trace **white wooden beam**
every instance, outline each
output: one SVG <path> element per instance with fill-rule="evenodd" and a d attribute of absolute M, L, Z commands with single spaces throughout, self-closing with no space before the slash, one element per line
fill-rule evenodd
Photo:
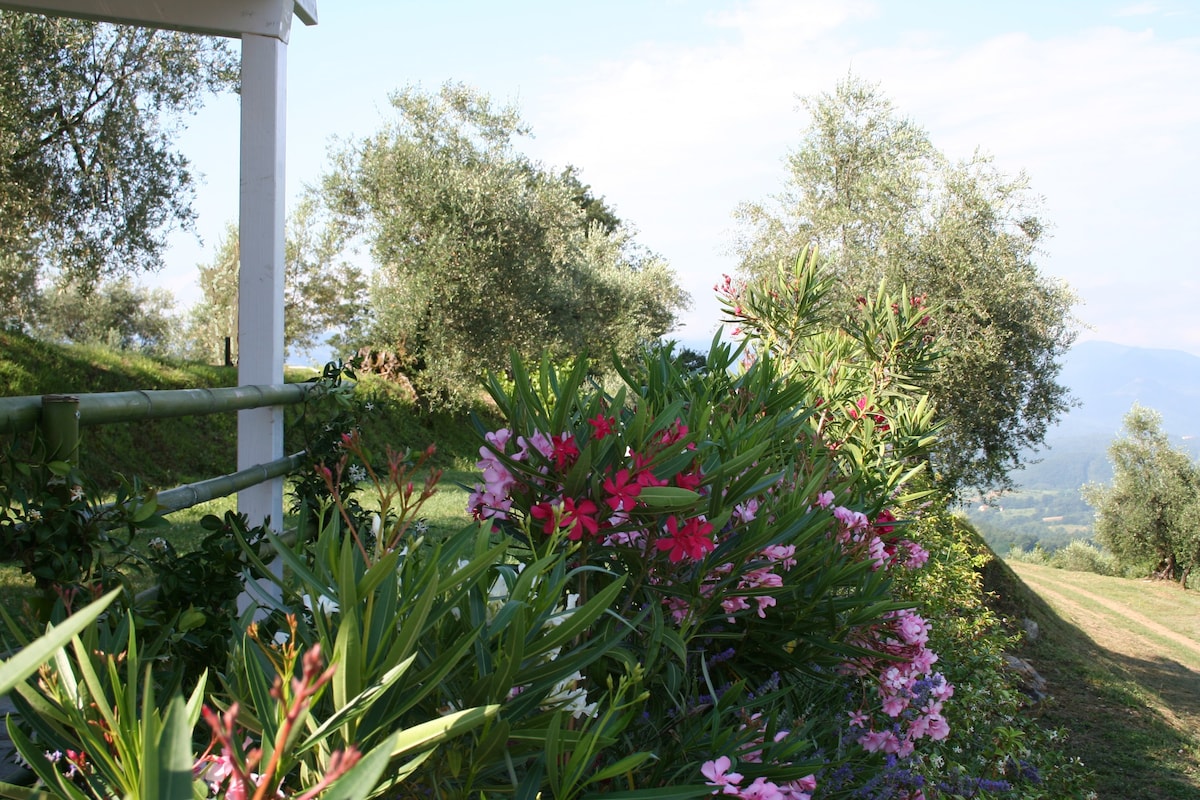
<path fill-rule="evenodd" d="M 286 72 L 286 45 L 278 38 L 247 34 L 242 38 L 241 111 L 240 246 L 238 325 L 239 384 L 282 384 L 284 343 L 284 271 Z M 283 408 L 275 407 L 238 411 L 238 469 L 243 469 L 283 456 Z M 269 515 L 271 528 L 282 531 L 282 478 L 239 492 L 238 510 L 248 516 L 250 525 L 258 525 Z"/>
<path fill-rule="evenodd" d="M 151 2 L 144 0 L 0 0 L 0 9 L 27 11 L 151 27 L 238 38 L 245 34 L 273 37 L 287 43 L 293 13 L 308 25 L 316 24 L 316 0 L 155 0 Z"/>

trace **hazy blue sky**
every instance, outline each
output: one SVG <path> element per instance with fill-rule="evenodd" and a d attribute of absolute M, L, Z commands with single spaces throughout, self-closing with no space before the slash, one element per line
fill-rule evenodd
<path fill-rule="evenodd" d="M 690 344 L 707 344 L 718 322 L 711 287 L 736 265 L 728 250 L 736 205 L 780 190 L 786 153 L 797 144 L 806 122 L 797 98 L 831 90 L 849 71 L 878 84 L 902 112 L 927 129 L 937 147 L 956 158 L 987 151 L 1005 173 L 1026 171 L 1053 227 L 1040 262 L 1044 274 L 1065 280 L 1081 296 L 1082 337 L 1200 353 L 1200 323 L 1196 316 L 1200 243 L 1200 4 L 1189 0 L 1154 2 L 1024 2 L 765 0 L 611 0 L 606 3 L 318 0 L 319 25 L 295 24 L 289 49 L 288 178 L 291 196 L 321 175 L 331 142 L 371 134 L 389 118 L 388 92 L 412 83 L 433 91 L 447 79 L 464 82 L 518 106 L 535 133 L 523 150 L 549 167 L 577 166 L 586 182 L 639 230 L 639 241 L 668 259 L 694 300 L 675 337 Z M 154 278 L 187 305 L 196 299 L 195 264 L 207 261 L 225 224 L 237 218 L 238 101 L 232 97 L 213 102 L 192 121 L 179 146 L 204 176 L 196 205 L 203 245 L 187 234 L 174 237 L 169 269 Z"/>

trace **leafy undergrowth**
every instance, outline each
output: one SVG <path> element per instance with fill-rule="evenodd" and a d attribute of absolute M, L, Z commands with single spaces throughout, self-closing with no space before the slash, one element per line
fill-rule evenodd
<path fill-rule="evenodd" d="M 1193 714 L 1176 715 L 1180 703 L 1200 705 L 1200 697 L 1168 693 L 1164 664 L 1150 659 L 1133 658 L 1102 645 L 1063 617 L 1021 580 L 1008 565 L 996 557 L 984 568 L 985 589 L 993 594 L 993 604 L 1000 613 L 1013 620 L 1034 620 L 1039 628 L 1036 639 L 1025 638 L 1017 654 L 1029 661 L 1047 682 L 1049 697 L 1042 705 L 1040 714 L 1048 727 L 1065 729 L 1071 734 L 1066 750 L 1093 771 L 1097 797 L 1127 800 L 1200 800 L 1200 734 L 1184 720 Z"/>
<path fill-rule="evenodd" d="M 1094 775 L 1098 798 L 1171 798 L 1200 800 L 1200 737 L 1172 726 L 1179 721 L 1163 708 L 1160 673 L 1102 646 L 1060 616 L 1031 590 L 998 558 L 991 557 L 983 568 L 985 588 L 996 611 L 1011 620 L 1034 619 L 1042 635 L 1021 645 L 1019 651 L 1048 681 L 1051 698 L 1035 710 L 1045 730 L 1063 729 L 1069 732 L 1063 758 L 1079 758 Z M 55 347 L 9 333 L 0 333 L 0 391 L 9 396 L 78 391 L 117 391 L 235 385 L 236 369 L 163 361 L 93 348 Z M 234 468 L 234 414 L 84 430 L 85 468 L 94 475 L 136 474 L 161 487 L 220 474 Z M 419 413 L 402 390 L 375 376 L 363 375 L 356 394 L 365 439 L 394 449 L 439 447 L 433 465 L 450 469 L 443 488 L 472 482 L 476 449 L 470 423 L 461 415 Z M 446 491 L 444 511 L 429 509 L 431 527 L 454 526 L 462 513 L 463 492 Z M 0 602 L 11 609 L 14 587 L 9 565 L 0 565 Z M 296 426 L 288 431 L 288 452 L 298 449 Z M 306 380 L 310 373 L 289 374 L 288 380 Z"/>

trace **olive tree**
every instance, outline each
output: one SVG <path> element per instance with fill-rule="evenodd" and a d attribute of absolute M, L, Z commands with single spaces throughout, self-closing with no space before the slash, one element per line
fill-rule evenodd
<path fill-rule="evenodd" d="M 1095 535 L 1097 542 L 1113 553 L 1121 567 L 1132 572 L 1179 580 L 1185 585 L 1189 574 L 1200 562 L 1200 468 L 1186 451 L 1171 445 L 1169 437 L 1162 429 L 1162 418 L 1156 411 L 1135 404 L 1124 419 L 1123 434 L 1111 443 L 1108 452 L 1113 468 L 1113 483 L 1109 486 L 1090 484 L 1084 487 L 1084 498 L 1095 510 Z"/>
<path fill-rule="evenodd" d="M 22 287 L 50 283 L 48 277 L 86 293 L 103 279 L 159 268 L 167 234 L 173 226 L 190 224 L 193 179 L 187 159 L 174 148 L 174 138 L 185 116 L 197 109 L 209 93 L 236 88 L 237 60 L 229 45 L 215 38 L 19 12 L 0 11 L 0 208 L 0 300 L 8 305 L 1 312 L 10 323 L 28 325 L 28 316 L 12 305 L 20 302 Z"/>
<path fill-rule="evenodd" d="M 486 96 L 460 85 L 448 84 L 432 95 L 411 87 L 391 95 L 395 118 L 375 135 L 343 146 L 323 184 L 326 202 L 343 217 L 348 235 L 364 236 L 375 264 L 372 290 L 370 343 L 399 354 L 421 395 L 432 402 L 456 404 L 472 396 L 481 372 L 505 368 L 512 349 L 530 358 L 545 350 L 556 356 L 617 351 L 624 354 L 665 334 L 687 299 L 662 259 L 638 246 L 631 229 L 595 197 L 572 169 L 556 173 L 520 153 L 515 141 L 530 132 L 513 107 L 498 107 Z"/>
<path fill-rule="evenodd" d="M 742 204 L 736 213 L 741 227 L 736 247 L 743 275 L 752 279 L 771 275 L 780 263 L 790 263 L 805 246 L 816 245 L 840 281 L 842 302 L 849 306 L 884 283 L 922 297 L 933 310 L 930 331 L 945 341 L 944 355 L 927 387 L 946 425 L 932 462 L 945 488 L 1010 486 L 1008 475 L 1043 441 L 1047 430 L 1070 404 L 1067 389 L 1057 381 L 1061 357 L 1073 341 L 1072 294 L 1066 286 L 1041 274 L 1037 265 L 1038 247 L 1048 229 L 1024 175 L 1005 175 L 983 154 L 956 163 L 938 152 L 924 129 L 902 116 L 877 87 L 850 76 L 831 93 L 820 94 L 804 101 L 812 120 L 798 148 L 788 156 L 784 190 L 764 202 Z"/>
<path fill-rule="evenodd" d="M 347 253 L 338 226 L 331 224 L 315 195 L 305 195 L 287 216 L 285 242 L 284 339 L 287 353 L 310 350 L 325 341 L 343 352 L 365 324 L 367 282 L 362 270 Z M 240 250 L 240 237 L 236 227 L 230 223 L 217 244 L 211 263 L 198 265 L 201 300 L 190 310 L 183 348 L 189 356 L 206 360 L 220 357 L 225 337 L 237 342 Z"/>

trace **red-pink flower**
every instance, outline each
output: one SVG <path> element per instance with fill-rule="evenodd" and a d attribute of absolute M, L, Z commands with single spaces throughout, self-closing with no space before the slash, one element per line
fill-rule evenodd
<path fill-rule="evenodd" d="M 559 526 L 568 529 L 568 538 L 573 541 L 581 539 L 585 531 L 594 536 L 598 529 L 599 523 L 595 516 L 598 510 L 596 505 L 591 499 L 584 499 L 577 502 L 570 498 L 564 498 L 563 503 L 563 511 Z"/>
<path fill-rule="evenodd" d="M 616 475 L 605 479 L 603 486 L 605 492 L 609 495 L 604 501 L 613 509 L 629 511 L 635 507 L 636 499 L 642 489 L 642 485 L 632 478 L 628 469 L 623 468 L 617 471 Z"/>
<path fill-rule="evenodd" d="M 606 417 L 601 413 L 594 418 L 587 420 L 593 429 L 593 438 L 598 439 L 602 439 L 612 434 L 616 423 L 615 417 Z"/>
<path fill-rule="evenodd" d="M 706 553 L 716 548 L 711 536 L 712 525 L 701 517 L 688 518 L 680 530 L 677 516 L 671 515 L 667 520 L 666 524 L 668 536 L 656 540 L 656 547 L 662 551 L 669 551 L 669 561 L 678 563 L 686 557 L 696 561 L 703 558 Z"/>
<path fill-rule="evenodd" d="M 703 480 L 703 476 L 699 469 L 694 472 L 680 473 L 675 477 L 676 485 L 681 488 L 693 491 L 697 490 Z"/>
<path fill-rule="evenodd" d="M 530 509 L 530 517 L 541 521 L 543 532 L 547 535 L 552 534 L 558 526 L 555 506 L 549 502 L 544 502 L 533 505 Z"/>
<path fill-rule="evenodd" d="M 632 455 L 637 483 L 644 487 L 653 486 L 653 487 L 666 486 L 668 482 L 658 478 L 648 466 L 651 460 L 650 458 L 634 452 Z"/>
<path fill-rule="evenodd" d="M 573 435 L 569 433 L 563 433 L 552 437 L 553 457 L 556 467 L 560 470 L 564 470 L 573 464 L 580 454 L 578 447 L 574 440 Z"/>

